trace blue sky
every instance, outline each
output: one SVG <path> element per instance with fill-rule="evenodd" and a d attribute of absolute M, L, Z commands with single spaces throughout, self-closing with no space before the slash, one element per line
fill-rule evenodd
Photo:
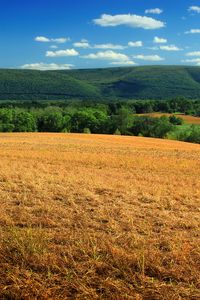
<path fill-rule="evenodd" d="M 90 68 L 99 67 L 129 66 L 161 64 L 170 65 L 174 64 L 195 65 L 200 65 L 200 0 L 181 0 L 177 1 L 167 0 L 163 1 L 158 0 L 52 0 L 0 0 L 0 34 L 1 38 L 0 49 L 0 67 L 4 68 L 52 69 Z"/>

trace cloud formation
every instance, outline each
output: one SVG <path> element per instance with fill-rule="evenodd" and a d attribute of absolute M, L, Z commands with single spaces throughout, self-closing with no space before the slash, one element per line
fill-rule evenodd
<path fill-rule="evenodd" d="M 193 51 L 195 52 L 190 52 L 186 53 L 186 56 L 199 56 L 200 58 L 200 51 Z"/>
<path fill-rule="evenodd" d="M 96 44 L 92 47 L 95 49 L 109 49 L 118 50 L 122 50 L 126 48 L 125 46 L 121 45 L 120 45 L 109 43 L 105 44 Z"/>
<path fill-rule="evenodd" d="M 155 36 L 153 42 L 159 44 L 167 43 L 167 39 L 163 38 L 158 38 L 160 37 Z"/>
<path fill-rule="evenodd" d="M 78 56 L 79 54 L 79 52 L 74 49 L 68 49 L 64 50 L 50 51 L 48 51 L 46 53 L 46 57 L 58 57 L 73 56 Z"/>
<path fill-rule="evenodd" d="M 73 46 L 77 48 L 81 48 L 86 49 L 91 47 L 89 43 L 88 42 L 88 41 L 83 40 L 85 41 L 81 40 L 83 41 L 73 43 Z"/>
<path fill-rule="evenodd" d="M 118 61 L 112 62 L 111 61 L 110 65 L 114 65 L 127 66 L 132 66 L 137 64 L 135 62 L 131 60 L 126 60 L 128 61 L 122 61 L 116 62 Z"/>
<path fill-rule="evenodd" d="M 190 6 L 188 9 L 189 12 L 193 12 L 200 13 L 200 7 L 198 6 Z"/>
<path fill-rule="evenodd" d="M 43 62 L 39 63 L 26 64 L 20 67 L 22 69 L 38 70 L 42 71 L 51 70 L 67 70 L 71 69 L 74 65 L 70 64 L 58 64 L 52 63 L 50 64 L 42 63 Z"/>
<path fill-rule="evenodd" d="M 174 45 L 163 45 L 159 47 L 161 48 L 159 49 L 166 51 L 180 51 L 184 49 L 178 47 Z"/>
<path fill-rule="evenodd" d="M 158 55 L 147 55 L 139 54 L 141 55 L 137 55 L 133 56 L 133 58 L 146 61 L 161 61 L 166 60 Z"/>
<path fill-rule="evenodd" d="M 199 34 L 200 33 L 200 29 L 190 29 L 190 30 L 185 32 L 185 34 Z"/>
<path fill-rule="evenodd" d="M 129 59 L 130 58 L 126 55 L 121 53 L 115 52 L 111 50 L 107 50 L 109 51 L 104 51 L 100 52 L 102 51 L 96 53 L 92 53 L 84 56 L 82 56 L 82 58 L 93 59 L 107 60 L 120 61 L 128 61 Z"/>
<path fill-rule="evenodd" d="M 69 37 L 53 38 L 49 38 L 44 36 L 37 36 L 36 38 L 35 36 L 35 41 L 40 42 L 47 43 L 52 42 L 62 44 L 67 42 L 71 40 L 70 39 Z"/>
<path fill-rule="evenodd" d="M 104 14 L 98 19 L 94 19 L 93 22 L 97 25 L 104 27 L 113 27 L 121 25 L 123 25 L 135 28 L 141 28 L 149 30 L 162 28 L 165 27 L 165 23 L 163 22 L 149 17 L 136 15 L 132 14 L 128 14 L 112 15 Z"/>
<path fill-rule="evenodd" d="M 143 42 L 141 41 L 134 41 L 136 42 L 131 41 L 129 43 L 128 41 L 128 46 L 131 47 L 137 47 L 135 48 L 139 47 L 142 47 L 143 46 Z"/>
<path fill-rule="evenodd" d="M 158 15 L 162 13 L 163 11 L 163 10 L 159 8 L 156 8 L 152 9 L 147 9 L 145 10 L 145 14 L 158 14 Z"/>
<path fill-rule="evenodd" d="M 50 48 L 53 49 L 57 49 L 59 47 L 55 45 L 51 45 Z"/>
<path fill-rule="evenodd" d="M 187 63 L 195 63 L 198 67 L 200 64 L 200 58 L 196 58 L 194 59 L 189 59 L 183 60 L 180 62 Z"/>
<path fill-rule="evenodd" d="M 40 42 L 50 42 L 50 39 L 46 37 L 42 36 L 37 36 L 35 39 L 35 41 Z"/>

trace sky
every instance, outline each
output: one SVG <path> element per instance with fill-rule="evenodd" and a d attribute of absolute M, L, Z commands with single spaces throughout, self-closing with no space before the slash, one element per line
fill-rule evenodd
<path fill-rule="evenodd" d="M 0 68 L 36 69 L 41 70 L 68 69 L 93 68 L 150 65 L 200 65 L 200 0 L 77 0 L 0 0 Z"/>

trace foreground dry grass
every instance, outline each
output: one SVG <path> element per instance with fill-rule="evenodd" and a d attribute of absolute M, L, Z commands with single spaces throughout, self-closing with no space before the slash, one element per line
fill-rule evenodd
<path fill-rule="evenodd" d="M 185 124 L 189 124 L 200 125 L 200 117 L 190 116 L 191 115 L 176 114 L 176 116 L 181 118 L 183 119 Z M 174 114 L 164 113 L 147 113 L 145 114 L 140 114 L 139 117 L 140 115 L 147 116 L 156 117 L 160 118 L 162 116 L 168 116 L 168 117 L 173 115 Z"/>
<path fill-rule="evenodd" d="M 0 193 L 1 197 L 0 240 L 0 299 L 149 299 L 200 299 L 200 188 L 200 146 L 172 141 L 130 137 L 65 134 L 0 134 Z"/>

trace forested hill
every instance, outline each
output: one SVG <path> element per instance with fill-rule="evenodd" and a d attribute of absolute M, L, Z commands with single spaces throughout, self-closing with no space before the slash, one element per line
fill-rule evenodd
<path fill-rule="evenodd" d="M 200 98 L 200 67 L 172 66 L 144 66 L 140 67 L 124 67 L 118 68 L 96 69 L 75 70 L 63 71 L 40 71 L 26 70 L 0 69 L 0 99 L 5 100 L 10 99 L 17 100 L 74 99 L 108 100 L 125 99 L 167 99 L 179 96 L 183 96 L 187 98 L 196 99 Z"/>

